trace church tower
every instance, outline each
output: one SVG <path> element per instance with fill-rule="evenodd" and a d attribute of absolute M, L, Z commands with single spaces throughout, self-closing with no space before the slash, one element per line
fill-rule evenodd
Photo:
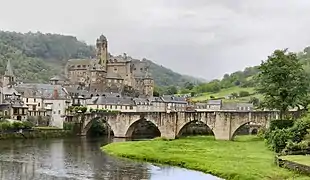
<path fill-rule="evenodd" d="M 107 63 L 109 57 L 108 48 L 108 43 L 106 37 L 103 35 L 102 35 L 97 39 L 96 44 L 96 59 L 91 70 L 91 74 L 90 91 L 95 92 L 104 92 L 106 88 L 107 65 Z"/>
<path fill-rule="evenodd" d="M 144 96 L 146 96 L 148 98 L 153 97 L 154 81 L 150 74 L 148 68 L 149 70 L 148 66 L 146 72 L 144 79 L 143 77 L 143 92 Z"/>
<path fill-rule="evenodd" d="M 3 77 L 3 87 L 11 86 L 15 84 L 16 80 L 15 82 L 15 75 L 14 75 L 10 61 L 9 59 L 7 62 L 7 64 L 4 76 Z"/>

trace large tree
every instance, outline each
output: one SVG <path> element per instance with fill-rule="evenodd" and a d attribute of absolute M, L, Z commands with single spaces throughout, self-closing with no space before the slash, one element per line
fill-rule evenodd
<path fill-rule="evenodd" d="M 307 75 L 304 70 L 301 64 L 296 55 L 296 54 L 289 52 L 288 53 L 286 48 L 285 50 L 276 50 L 267 60 L 262 62 L 259 68 L 260 71 L 257 77 L 257 85 L 256 90 L 263 95 L 263 100 L 261 103 L 261 107 L 269 109 L 275 109 L 280 111 L 280 118 L 286 118 L 289 108 L 295 108 L 295 107 L 307 109 L 309 102 L 308 94 L 309 90 L 309 81 Z"/>

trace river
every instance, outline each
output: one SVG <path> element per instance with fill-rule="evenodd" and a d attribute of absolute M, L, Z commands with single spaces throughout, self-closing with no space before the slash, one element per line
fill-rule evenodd
<path fill-rule="evenodd" d="M 0 180 L 186 180 L 190 179 L 197 180 L 218 180 L 219 178 L 206 174 L 179 168 L 167 166 L 156 166 L 146 163 L 139 163 L 129 160 L 112 157 L 100 151 L 100 147 L 112 141 L 103 138 L 97 139 L 91 139 L 85 138 L 57 139 L 51 139 L 45 140 L 41 139 L 29 140 L 10 140 L 0 141 Z M 115 138 L 113 141 L 119 140 Z"/>

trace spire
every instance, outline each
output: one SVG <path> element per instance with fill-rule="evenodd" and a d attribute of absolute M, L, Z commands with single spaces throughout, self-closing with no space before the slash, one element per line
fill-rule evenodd
<path fill-rule="evenodd" d="M 10 59 L 8 59 L 6 68 L 5 72 L 5 76 L 9 76 L 14 77 L 14 74 L 11 66 Z"/>

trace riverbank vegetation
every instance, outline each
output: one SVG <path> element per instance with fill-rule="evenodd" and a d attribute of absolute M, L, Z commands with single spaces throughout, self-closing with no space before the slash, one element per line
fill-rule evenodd
<path fill-rule="evenodd" d="M 11 122 L 11 121 L 1 119 L 0 124 L 0 140 L 9 139 L 22 139 L 43 138 L 52 138 L 65 137 L 72 136 L 73 134 L 73 128 L 74 124 L 70 123 L 64 123 L 64 127 L 63 129 L 55 127 L 51 127 L 47 126 L 43 127 L 35 127 L 31 122 L 27 121 L 15 121 Z"/>
<path fill-rule="evenodd" d="M 170 141 L 160 140 L 133 142 L 125 142 L 113 143 L 103 147 L 102 149 L 110 154 L 118 156 L 156 163 L 172 165 L 197 170 L 215 175 L 226 179 L 259 180 L 267 179 L 280 180 L 289 179 L 293 177 L 296 179 L 310 179 L 309 177 L 295 174 L 287 170 L 279 168 L 273 163 L 275 154 L 266 147 L 263 140 L 255 136 L 237 136 L 235 141 L 217 141 L 212 137 L 192 137 Z"/>

